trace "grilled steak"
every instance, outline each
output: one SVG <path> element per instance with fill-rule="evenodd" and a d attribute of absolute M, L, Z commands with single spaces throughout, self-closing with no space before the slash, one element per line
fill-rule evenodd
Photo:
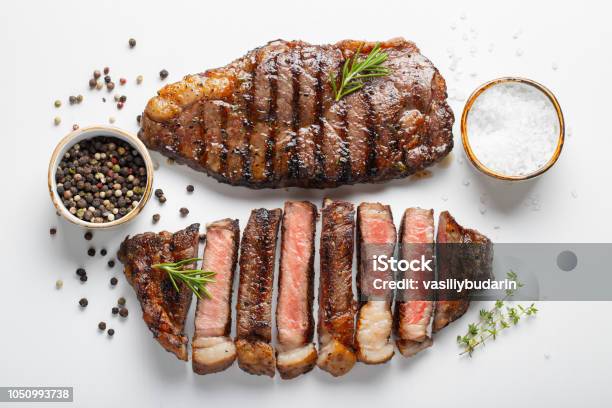
<path fill-rule="evenodd" d="M 207 288 L 211 296 L 198 299 L 195 320 L 195 330 L 192 345 L 192 360 L 194 373 L 205 374 L 222 371 L 228 367 L 234 362 L 236 355 L 236 348 L 230 335 L 231 325 L 231 307 L 233 279 L 238 257 L 239 233 L 239 227 L 238 220 L 224 219 L 207 225 L 206 231 L 206 245 L 203 257 L 202 270 L 215 272 L 215 282 L 208 283 Z"/>
<path fill-rule="evenodd" d="M 166 350 L 175 354 L 180 360 L 188 360 L 187 347 L 188 340 L 184 333 L 185 320 L 192 300 L 192 291 L 181 281 L 176 282 L 180 291 L 177 292 L 165 271 L 152 268 L 154 264 L 179 261 L 185 259 L 196 257 L 198 249 L 199 224 L 193 224 L 185 229 L 174 233 L 164 231 L 158 234 L 150 232 L 137 235 L 131 238 L 127 237 L 122 243 L 118 252 L 118 258 L 124 265 L 124 272 L 127 279 L 133 287 L 143 310 L 143 319 L 157 340 Z"/>
<path fill-rule="evenodd" d="M 352 289 L 352 267 L 354 240 L 354 206 L 347 202 L 325 199 L 322 211 L 322 225 L 320 251 L 319 309 L 318 324 L 319 352 L 317 366 L 335 376 L 342 376 L 352 369 L 356 361 L 356 357 L 353 345 L 355 313 L 356 307 Z"/>
<path fill-rule="evenodd" d="M 358 206 L 357 217 L 357 235 L 358 249 L 357 253 L 358 269 L 357 283 L 360 300 L 360 307 L 357 318 L 357 326 L 355 340 L 358 360 L 368 364 L 378 364 L 383 363 L 391 359 L 394 353 L 393 344 L 389 341 L 392 330 L 392 319 L 391 304 L 393 297 L 393 291 L 389 289 L 376 289 L 374 284 L 375 278 L 388 282 L 393 281 L 393 272 L 389 269 L 385 271 L 373 271 L 373 256 L 380 256 L 393 257 L 397 236 L 390 207 L 379 203 L 363 203 Z"/>
<path fill-rule="evenodd" d="M 314 323 L 313 315 L 314 281 L 314 258 L 317 211 L 316 206 L 309 202 L 290 201 L 285 203 L 282 227 L 280 270 L 278 280 L 279 289 L 276 314 L 276 323 L 278 334 L 277 367 L 282 378 L 287 379 L 293 378 L 312 370 L 316 362 L 317 353 L 313 343 Z"/>
<path fill-rule="evenodd" d="M 277 235 L 282 212 L 280 209 L 269 210 L 263 209 L 257 209 L 252 211 L 242 239 L 240 257 L 240 274 L 237 309 L 236 344 L 239 366 L 246 372 L 257 375 L 266 375 L 273 377 L 275 373 L 275 354 L 271 344 L 271 308 Z"/>
<path fill-rule="evenodd" d="M 328 79 L 332 73 L 339 75 L 345 60 L 351 57 L 361 45 L 363 53 L 368 53 L 376 43 L 347 40 L 331 45 L 318 46 L 299 41 L 274 41 L 254 50 L 224 67 L 185 77 L 182 81 L 165 86 L 149 101 L 143 114 L 139 136 L 148 147 L 226 183 L 254 188 L 273 188 L 293 186 L 323 188 L 356 183 L 379 182 L 408 176 L 440 160 L 450 152 L 453 146 L 452 132 L 453 114 L 446 101 L 446 84 L 439 72 L 412 42 L 398 38 L 381 43 L 382 50 L 389 55 L 384 65 L 390 69 L 390 75 L 369 80 L 362 89 L 336 102 Z"/>
<path fill-rule="evenodd" d="M 413 271 L 399 272 L 398 279 L 412 279 L 417 282 L 418 289 L 406 289 L 397 291 L 396 305 L 394 317 L 394 326 L 397 346 L 403 356 L 410 357 L 422 350 L 432 345 L 431 328 L 435 303 L 433 290 L 425 288 L 424 282 L 435 280 L 435 270 L 433 266 L 434 244 L 434 226 L 433 211 L 419 208 L 408 208 L 404 213 L 400 229 L 400 259 L 410 261 L 423 258 L 431 261 L 432 271 Z"/>
<path fill-rule="evenodd" d="M 486 280 L 492 277 L 492 262 L 493 258 L 492 243 L 488 238 L 477 231 L 465 228 L 458 224 L 448 211 L 440 213 L 437 236 L 437 252 L 438 280 L 443 281 L 450 279 Z M 470 301 L 470 291 L 463 291 L 459 294 L 450 289 L 439 292 L 434 318 L 433 327 L 434 332 L 438 331 L 459 318 L 467 311 Z"/>

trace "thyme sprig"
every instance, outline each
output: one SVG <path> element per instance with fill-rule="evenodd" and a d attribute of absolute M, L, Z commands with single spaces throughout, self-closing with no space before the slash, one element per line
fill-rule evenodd
<path fill-rule="evenodd" d="M 202 294 L 210 299 L 212 294 L 206 289 L 206 284 L 215 282 L 214 278 L 215 272 L 198 269 L 191 269 L 185 270 L 183 267 L 201 260 L 201 258 L 189 258 L 172 263 L 162 263 L 152 265 L 152 268 L 158 269 L 166 272 L 170 280 L 177 292 L 180 292 L 177 282 L 177 280 L 184 282 L 191 291 L 200 299 L 202 299 Z"/>
<path fill-rule="evenodd" d="M 495 341 L 500 332 L 518 324 L 523 317 L 536 315 L 538 311 L 534 303 L 528 306 L 524 306 L 519 304 L 514 307 L 505 306 L 505 303 L 513 297 L 517 290 L 525 285 L 518 280 L 518 276 L 515 272 L 511 271 L 507 273 L 507 279 L 516 283 L 516 289 L 506 289 L 504 298 L 495 302 L 493 308 L 480 310 L 478 322 L 468 324 L 467 334 L 457 336 L 457 341 L 463 349 L 460 355 L 468 354 L 470 358 L 477 347 L 486 345 L 484 344 L 491 339 Z"/>
<path fill-rule="evenodd" d="M 364 86 L 365 80 L 372 78 L 385 76 L 389 74 L 390 70 L 382 65 L 388 59 L 388 54 L 380 50 L 380 42 L 376 44 L 365 58 L 361 58 L 361 50 L 364 44 L 361 44 L 355 53 L 345 61 L 342 71 L 342 75 L 339 80 L 335 73 L 330 74 L 329 80 L 331 84 L 335 97 L 335 101 L 339 101 L 345 96 L 358 90 Z"/>

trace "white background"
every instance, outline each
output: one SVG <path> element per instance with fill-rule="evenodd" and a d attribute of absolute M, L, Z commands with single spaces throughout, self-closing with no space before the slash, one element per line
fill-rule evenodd
<path fill-rule="evenodd" d="M 1 163 L 2 281 L 0 285 L 0 386 L 51 385 L 74 386 L 76 406 L 276 406 L 309 407 L 325 405 L 382 406 L 394 403 L 412 407 L 609 406 L 612 395 L 609 370 L 612 365 L 610 303 L 539 303 L 540 316 L 510 331 L 470 359 L 459 358 L 455 339 L 477 315 L 478 305 L 473 305 L 468 314 L 436 336 L 434 347 L 408 361 L 398 356 L 382 367 L 358 365 L 346 376 L 336 379 L 318 370 L 292 381 L 255 377 L 241 372 L 236 365 L 220 375 L 196 376 L 189 366 L 162 350 L 141 321 L 139 307 L 118 266 L 109 271 L 103 257 L 89 258 L 82 231 L 57 218 L 46 193 L 46 169 L 53 146 L 73 126 L 107 122 L 110 116 L 117 117 L 117 125 L 136 132 L 136 116 L 161 85 L 156 73 L 166 67 L 173 82 L 186 74 L 226 64 L 251 49 L 279 37 L 325 44 L 346 38 L 376 40 L 402 36 L 414 41 L 444 74 L 457 120 L 467 96 L 478 84 L 498 76 L 523 75 L 544 83 L 558 95 L 569 125 L 566 145 L 557 166 L 536 181 L 514 185 L 495 182 L 473 172 L 458 143 L 446 165 L 433 168 L 433 177 L 324 191 L 287 190 L 257 191 L 223 185 L 185 168 L 167 165 L 159 155 L 153 157 L 162 165 L 155 175 L 155 186 L 166 190 L 168 201 L 163 208 L 154 199 L 133 223 L 116 231 L 96 233 L 93 244 L 114 254 L 123 236 L 153 229 L 177 229 L 191 222 L 205 223 L 223 217 L 238 217 L 244 227 L 251 208 L 280 206 L 287 198 L 307 198 L 319 204 L 324 195 L 354 201 L 380 201 L 391 205 L 397 220 L 408 205 L 450 210 L 463 225 L 477 228 L 498 242 L 609 242 L 611 133 L 609 129 L 612 59 L 610 9 L 603 1 L 560 2 L 356 1 L 216 1 L 22 1 L 4 2 L 0 8 L 2 155 Z M 100 99 L 106 92 L 90 92 L 87 83 L 92 71 L 110 65 L 113 78 L 126 77 L 129 84 L 116 90 L 129 98 L 122 112 Z M 130 315 L 125 322 L 109 314 L 119 295 L 127 298 Z M 101 319 L 117 330 L 113 340 L 99 333 L 96 326 Z M 86 266 L 90 279 L 84 286 L 75 278 L 74 269 Z M 86 100 L 80 105 L 68 106 L 67 96 L 82 93 Z M 86 295 L 90 306 L 82 312 L 76 302 Z M 185 205 L 191 212 L 186 220 L 179 218 L 178 209 Z M 162 221 L 153 228 L 149 219 L 158 211 Z M 119 277 L 119 286 L 110 290 L 108 282 L 111 276 Z M 126 45 L 130 36 L 139 42 L 134 50 Z M 184 192 L 189 182 L 197 188 L 191 196 Z M 52 106 L 56 98 L 65 102 L 59 111 Z M 65 281 L 63 290 L 54 289 L 57 278 Z M 144 74 L 144 84 L 135 86 L 136 75 Z M 56 225 L 59 234 L 51 238 L 48 229 Z M 52 126 L 56 114 L 62 118 L 61 126 Z M 193 316 L 186 326 L 191 337 Z"/>

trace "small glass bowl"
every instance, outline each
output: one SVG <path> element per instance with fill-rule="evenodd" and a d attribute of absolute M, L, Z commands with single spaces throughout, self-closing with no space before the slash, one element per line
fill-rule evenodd
<path fill-rule="evenodd" d="M 64 218 L 70 222 L 89 229 L 108 229 L 125 223 L 133 219 L 141 212 L 151 195 L 153 183 L 153 176 L 154 170 L 152 161 L 147 149 L 141 141 L 134 135 L 124 130 L 110 126 L 101 125 L 81 128 L 66 135 L 58 144 L 53 152 L 52 156 L 49 163 L 48 174 L 48 188 L 51 199 L 56 209 Z M 95 138 L 100 136 L 114 137 L 126 142 L 136 150 L 138 151 L 144 161 L 147 173 L 145 190 L 142 197 L 137 206 L 130 211 L 124 216 L 116 220 L 102 223 L 94 223 L 83 220 L 70 213 L 63 203 L 57 192 L 57 184 L 55 178 L 56 169 L 64 154 L 75 144 L 87 139 Z"/>
<path fill-rule="evenodd" d="M 497 179 L 511 181 L 521 181 L 531 179 L 544 173 L 554 165 L 560 156 L 563 147 L 565 136 L 565 125 L 563 113 L 557 99 L 551 91 L 540 83 L 529 79 L 517 77 L 502 77 L 485 83 L 476 89 L 470 96 L 464 108 L 461 119 L 461 129 L 462 141 L 465 152 L 471 162 L 478 170 L 487 175 Z M 529 174 L 516 176 L 498 173 L 487 167 L 479 161 L 470 145 L 467 123 L 469 113 L 474 103 L 481 94 L 490 88 L 503 83 L 509 83 L 511 82 L 522 83 L 534 87 L 547 96 L 555 109 L 559 122 L 559 129 L 558 142 L 555 150 L 550 160 L 541 168 Z"/>

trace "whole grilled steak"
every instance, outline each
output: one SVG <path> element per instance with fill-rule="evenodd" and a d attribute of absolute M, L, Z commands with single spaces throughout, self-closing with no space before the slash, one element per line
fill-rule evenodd
<path fill-rule="evenodd" d="M 358 360 L 367 364 L 378 364 L 386 362 L 394 356 L 394 348 L 390 340 L 393 323 L 391 305 L 393 298 L 393 291 L 389 289 L 377 289 L 374 282 L 377 278 L 385 282 L 393 281 L 393 272 L 389 267 L 387 271 L 374 270 L 372 260 L 374 256 L 385 256 L 389 258 L 393 256 L 397 238 L 396 232 L 390 207 L 379 203 L 361 203 L 357 211 L 357 233 L 358 249 L 357 253 L 358 269 L 357 283 L 360 302 L 355 339 Z"/>
<path fill-rule="evenodd" d="M 278 296 L 276 314 L 276 324 L 278 333 L 277 362 L 277 368 L 283 380 L 294 378 L 313 369 L 317 359 L 317 352 L 312 342 L 314 331 L 313 304 L 314 296 L 314 273 L 315 239 L 317 215 L 317 209 L 315 205 L 306 201 L 289 201 L 285 203 L 282 226 L 281 253 L 278 283 Z"/>
<path fill-rule="evenodd" d="M 275 354 L 271 345 L 272 333 L 271 311 L 276 247 L 278 230 L 282 213 L 280 209 L 269 210 L 265 209 L 257 209 L 252 211 L 242 238 L 239 264 L 240 272 L 237 307 L 236 346 L 239 366 L 248 373 L 273 377 L 275 373 Z"/>
<path fill-rule="evenodd" d="M 476 230 L 465 228 L 458 224 L 447 210 L 440 214 L 436 241 L 438 280 L 443 281 L 450 279 L 462 280 L 467 279 L 474 281 L 490 279 L 492 276 L 493 249 L 491 240 Z M 470 303 L 470 291 L 465 290 L 459 293 L 452 289 L 448 289 L 439 292 L 436 304 L 433 325 L 433 332 L 438 331 L 459 318 L 467 311 Z"/>
<path fill-rule="evenodd" d="M 124 265 L 124 273 L 129 283 L 133 286 L 143 311 L 143 319 L 159 343 L 168 351 L 173 353 L 181 360 L 188 360 L 187 347 L 188 340 L 184 333 L 185 320 L 192 300 L 192 291 L 181 281 L 177 281 L 179 291 L 177 292 L 165 271 L 152 268 L 154 264 L 179 261 L 185 259 L 197 257 L 199 232 L 199 224 L 193 224 L 185 229 L 174 233 L 163 231 L 158 234 L 150 232 L 139 234 L 131 238 L 127 237 L 122 243 L 118 252 L 118 258 Z"/>
<path fill-rule="evenodd" d="M 211 296 L 198 299 L 195 320 L 195 331 L 192 343 L 192 360 L 194 373 L 202 374 L 214 373 L 224 370 L 234 362 L 236 355 L 236 350 L 233 340 L 230 336 L 231 326 L 231 308 L 234 273 L 237 264 L 239 240 L 239 225 L 238 220 L 224 219 L 206 225 L 206 245 L 203 257 L 202 270 L 215 272 L 214 281 L 208 284 L 207 289 Z"/>
<path fill-rule="evenodd" d="M 320 251 L 319 309 L 318 324 L 319 352 L 317 366 L 335 376 L 342 376 L 352 369 L 356 361 L 354 346 L 354 332 L 356 305 L 352 289 L 352 271 L 354 243 L 355 219 L 354 205 L 348 202 L 325 199 L 322 211 L 322 225 Z"/>
<path fill-rule="evenodd" d="M 447 103 L 445 81 L 430 61 L 422 55 L 414 43 L 398 38 L 381 43 L 382 50 L 388 54 L 389 75 L 369 80 L 361 90 L 335 101 L 329 74 L 340 75 L 344 62 L 362 46 L 362 53 L 368 53 L 376 43 L 347 40 L 331 45 L 318 46 L 298 41 L 273 41 L 224 67 L 185 77 L 182 81 L 165 86 L 149 101 L 143 114 L 139 136 L 148 147 L 226 183 L 254 188 L 302 187 L 323 188 L 356 183 L 380 182 L 407 176 L 442 159 L 453 147 L 452 130 L 453 114 Z"/>
<path fill-rule="evenodd" d="M 397 290 L 394 318 L 394 327 L 397 346 L 403 356 L 410 357 L 431 346 L 433 342 L 431 333 L 435 302 L 435 294 L 433 290 L 425 288 L 425 282 L 435 281 L 435 269 L 433 264 L 434 246 L 434 226 L 433 209 L 407 208 L 404 213 L 400 228 L 399 249 L 400 259 L 410 261 L 424 257 L 426 261 L 431 260 L 431 271 L 426 270 L 399 272 L 398 278 L 405 279 L 413 279 L 417 284 L 418 288 Z"/>

